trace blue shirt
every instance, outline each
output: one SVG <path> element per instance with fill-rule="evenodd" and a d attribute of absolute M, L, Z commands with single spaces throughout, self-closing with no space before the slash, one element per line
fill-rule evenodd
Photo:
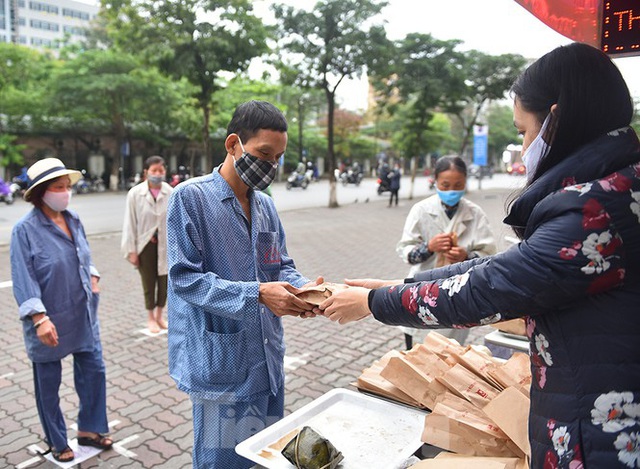
<path fill-rule="evenodd" d="M 285 351 L 281 319 L 258 301 L 259 282 L 286 281 L 298 288 L 309 281 L 296 270 L 292 259 L 288 257 L 284 231 L 272 200 L 262 193 L 250 191 L 251 224 L 247 219 L 240 204 L 231 188 L 216 169 L 212 174 L 190 180 L 177 186 L 170 199 L 168 210 L 168 247 L 169 285 L 168 294 L 169 336 L 168 340 L 170 373 L 180 389 L 198 398 L 245 401 L 279 391 L 284 382 L 283 360 Z"/>
<path fill-rule="evenodd" d="M 29 359 L 35 362 L 57 361 L 71 353 L 95 350 L 100 344 L 97 308 L 99 295 L 91 292 L 91 276 L 100 276 L 92 264 L 89 247 L 82 224 L 75 213 L 68 211 L 63 212 L 72 237 L 68 236 L 38 208 L 34 208 L 17 222 L 12 231 L 10 249 L 11 269 L 14 295 L 19 306 L 19 315 L 23 325 L 23 334 Z M 46 346 L 38 338 L 31 316 L 42 312 L 46 313 L 57 329 L 59 344 L 55 347 Z"/>

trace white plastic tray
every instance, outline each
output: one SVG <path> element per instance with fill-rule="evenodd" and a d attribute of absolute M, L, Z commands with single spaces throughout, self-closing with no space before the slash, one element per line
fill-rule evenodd
<path fill-rule="evenodd" d="M 338 450 L 342 452 L 344 459 L 340 465 L 340 469 L 396 469 L 422 445 L 421 438 L 426 412 L 380 399 L 344 389 L 334 389 L 236 446 L 237 453 L 269 469 L 290 469 L 294 467 L 278 452 L 267 448 L 293 430 L 309 426 L 331 441 Z"/>

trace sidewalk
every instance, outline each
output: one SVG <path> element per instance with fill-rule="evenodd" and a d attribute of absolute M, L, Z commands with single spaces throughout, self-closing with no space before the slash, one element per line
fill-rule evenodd
<path fill-rule="evenodd" d="M 139 275 L 119 255 L 120 234 L 90 237 L 93 259 L 102 276 L 100 313 L 103 348 L 107 368 L 108 418 L 114 426 L 111 433 L 116 443 L 115 448 L 81 464 L 83 468 L 99 467 L 128 468 L 190 468 L 192 437 L 191 404 L 187 395 L 177 390 L 168 374 L 166 334 L 150 338 L 139 331 L 146 325 Z M 406 215 L 415 201 L 401 200 L 399 207 L 387 208 L 385 197 L 366 203 L 358 203 L 335 209 L 309 209 L 284 212 L 281 218 L 287 234 L 289 252 L 302 272 L 310 279 L 322 274 L 327 281 L 341 282 L 345 277 L 403 278 L 409 269 L 395 254 L 395 245 L 400 236 Z M 333 388 L 350 386 L 365 367 L 391 349 L 404 349 L 403 335 L 395 328 L 386 326 L 370 319 L 340 327 L 324 318 L 306 319 L 284 318 L 287 348 L 286 413 L 292 412 Z M 28 452 L 29 445 L 44 447 L 33 392 L 31 365 L 26 356 L 16 307 L 11 288 L 1 287 L 10 277 L 8 247 L 0 247 L 0 362 L 0 467 L 56 467 L 51 463 Z M 469 194 L 469 198 L 483 206 L 489 215 L 500 248 L 506 247 L 503 237 L 510 232 L 501 226 L 505 198 L 510 192 L 503 190 L 488 190 Z M 69 425 L 76 419 L 77 399 L 72 386 L 73 379 L 71 361 L 66 359 L 63 369 L 63 382 L 60 393 L 62 409 Z M 480 344 L 490 328 L 485 327 L 472 331 L 469 341 Z M 74 439 L 76 431 L 70 430 L 69 437 Z"/>

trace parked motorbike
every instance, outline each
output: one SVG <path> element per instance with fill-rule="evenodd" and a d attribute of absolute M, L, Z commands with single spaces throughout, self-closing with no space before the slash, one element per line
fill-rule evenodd
<path fill-rule="evenodd" d="M 4 179 L 0 178 L 0 201 L 4 202 L 8 205 L 13 204 L 15 199 L 13 190 L 10 184 L 7 184 Z"/>
<path fill-rule="evenodd" d="M 78 194 L 86 194 L 92 192 L 103 192 L 106 190 L 106 186 L 103 180 L 98 176 L 93 176 L 87 175 L 86 171 L 82 169 L 82 178 L 78 181 L 74 187 L 75 192 Z"/>
<path fill-rule="evenodd" d="M 15 197 L 22 197 L 24 193 L 28 187 L 28 180 L 23 179 L 19 176 L 17 176 L 12 179 L 11 187 Z"/>
<path fill-rule="evenodd" d="M 302 174 L 296 171 L 292 172 L 287 179 L 286 187 L 287 191 L 294 187 L 301 187 L 302 189 L 306 189 L 311 181 L 313 173 L 311 169 Z"/>

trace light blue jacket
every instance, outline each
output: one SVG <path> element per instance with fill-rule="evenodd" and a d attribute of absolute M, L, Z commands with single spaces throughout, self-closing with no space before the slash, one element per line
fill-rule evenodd
<path fill-rule="evenodd" d="M 97 314 L 99 295 L 91 292 L 91 276 L 100 276 L 92 263 L 89 247 L 82 224 L 75 213 L 67 210 L 63 212 L 73 239 L 69 237 L 38 208 L 34 208 L 16 223 L 12 230 L 10 253 L 13 288 L 14 295 L 19 306 L 19 315 L 23 325 L 23 334 L 29 359 L 35 362 L 57 361 L 71 353 L 101 349 Z M 60 344 L 55 347 L 48 347 L 38 339 L 31 316 L 44 311 L 56 327 Z"/>
<path fill-rule="evenodd" d="M 169 329 L 169 371 L 180 389 L 198 398 L 243 401 L 278 392 L 284 382 L 283 361 L 285 350 L 281 320 L 266 307 L 258 302 L 259 282 L 286 281 L 299 288 L 309 281 L 296 270 L 292 259 L 288 257 L 284 231 L 272 200 L 260 192 L 250 192 L 251 220 L 250 226 L 233 191 L 216 169 L 212 174 L 190 180 L 176 187 L 170 199 L 168 211 L 168 247 L 169 282 L 168 299 Z"/>

